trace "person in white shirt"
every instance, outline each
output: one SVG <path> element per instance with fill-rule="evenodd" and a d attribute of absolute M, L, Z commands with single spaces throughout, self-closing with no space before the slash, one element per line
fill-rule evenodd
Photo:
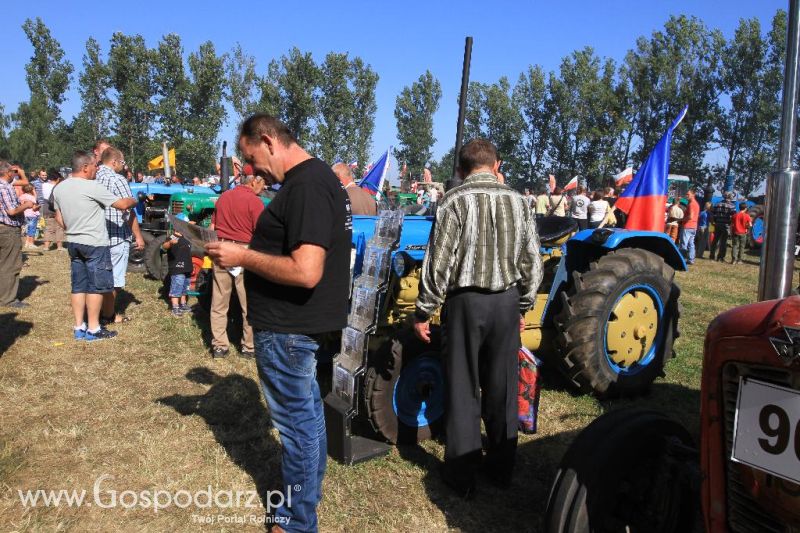
<path fill-rule="evenodd" d="M 609 203 L 603 199 L 603 194 L 599 191 L 595 191 L 592 196 L 592 200 L 588 207 L 589 228 L 599 228 L 606 218 L 609 208 Z"/>
<path fill-rule="evenodd" d="M 585 194 L 585 187 L 581 186 L 577 186 L 577 194 L 572 199 L 570 210 L 570 217 L 577 221 L 579 230 L 583 230 L 588 228 L 588 222 L 587 218 L 588 214 L 588 207 L 590 203 L 590 199 Z"/>

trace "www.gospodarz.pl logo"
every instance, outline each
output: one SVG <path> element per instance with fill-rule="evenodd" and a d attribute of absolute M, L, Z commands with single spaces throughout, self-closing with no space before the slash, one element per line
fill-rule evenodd
<path fill-rule="evenodd" d="M 272 490 L 267 492 L 263 504 L 255 490 L 214 489 L 210 486 L 197 491 L 181 490 L 171 491 L 160 489 L 133 491 L 108 488 L 106 482 L 115 478 L 108 474 L 104 474 L 96 479 L 90 495 L 86 489 L 24 490 L 18 489 L 18 495 L 23 507 L 89 507 L 94 506 L 104 509 L 122 508 L 151 510 L 156 513 L 169 507 L 207 509 L 264 509 L 268 515 L 276 509 L 286 506 L 291 508 L 292 493 L 301 491 L 300 485 L 286 486 L 286 491 Z"/>

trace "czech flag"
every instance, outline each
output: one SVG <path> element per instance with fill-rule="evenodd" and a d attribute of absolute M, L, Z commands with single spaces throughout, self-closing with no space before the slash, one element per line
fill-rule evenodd
<path fill-rule="evenodd" d="M 665 220 L 664 216 L 667 199 L 667 180 L 669 172 L 670 145 L 673 132 L 686 115 L 688 108 L 688 104 L 682 111 L 656 145 L 623 193 L 618 198 L 614 207 L 627 214 L 626 229 L 633 230 L 656 231 L 664 231 Z"/>
<path fill-rule="evenodd" d="M 391 146 L 374 164 L 370 165 L 367 172 L 358 185 L 374 196 L 382 192 L 383 184 L 386 178 L 390 162 L 389 155 Z"/>

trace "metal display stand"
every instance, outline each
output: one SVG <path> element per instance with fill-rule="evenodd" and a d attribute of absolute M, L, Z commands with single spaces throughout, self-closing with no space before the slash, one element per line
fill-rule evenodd
<path fill-rule="evenodd" d="M 334 357 L 333 365 L 332 390 L 324 399 L 328 449 L 329 455 L 340 462 L 350 465 L 388 453 L 390 446 L 385 443 L 353 434 L 353 420 L 359 413 L 359 395 L 363 389 L 363 380 L 367 367 L 369 336 L 375 332 L 379 319 L 379 311 L 386 296 L 391 270 L 392 252 L 398 247 L 403 221 L 403 211 L 381 211 L 376 223 L 374 234 L 367 243 L 363 258 L 361 274 L 354 279 L 348 325 L 343 330 L 340 350 Z"/>

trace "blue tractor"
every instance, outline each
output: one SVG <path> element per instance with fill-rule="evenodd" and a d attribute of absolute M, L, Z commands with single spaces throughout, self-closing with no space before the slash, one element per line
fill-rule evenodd
<path fill-rule="evenodd" d="M 533 308 L 526 316 L 522 344 L 546 362 L 547 368 L 557 369 L 578 391 L 604 397 L 644 393 L 656 377 L 662 376 L 665 363 L 673 354 L 673 341 L 678 335 L 679 289 L 674 280 L 675 271 L 687 269 L 683 257 L 670 239 L 663 233 L 604 229 L 578 231 L 572 218 L 546 217 L 537 220 L 545 275 Z M 359 414 L 365 415 L 374 430 L 390 442 L 414 442 L 431 437 L 438 430 L 444 411 L 444 386 L 437 327 L 432 328 L 432 344 L 424 344 L 415 338 L 411 328 L 422 263 L 434 217 L 405 216 L 398 248 L 392 253 L 391 274 L 386 296 L 380 305 L 378 329 L 369 341 L 366 372 L 355 389 Z M 354 217 L 355 274 L 360 272 L 366 246 L 374 231 L 375 217 Z M 431 320 L 434 327 L 439 323 L 438 315 Z"/>

